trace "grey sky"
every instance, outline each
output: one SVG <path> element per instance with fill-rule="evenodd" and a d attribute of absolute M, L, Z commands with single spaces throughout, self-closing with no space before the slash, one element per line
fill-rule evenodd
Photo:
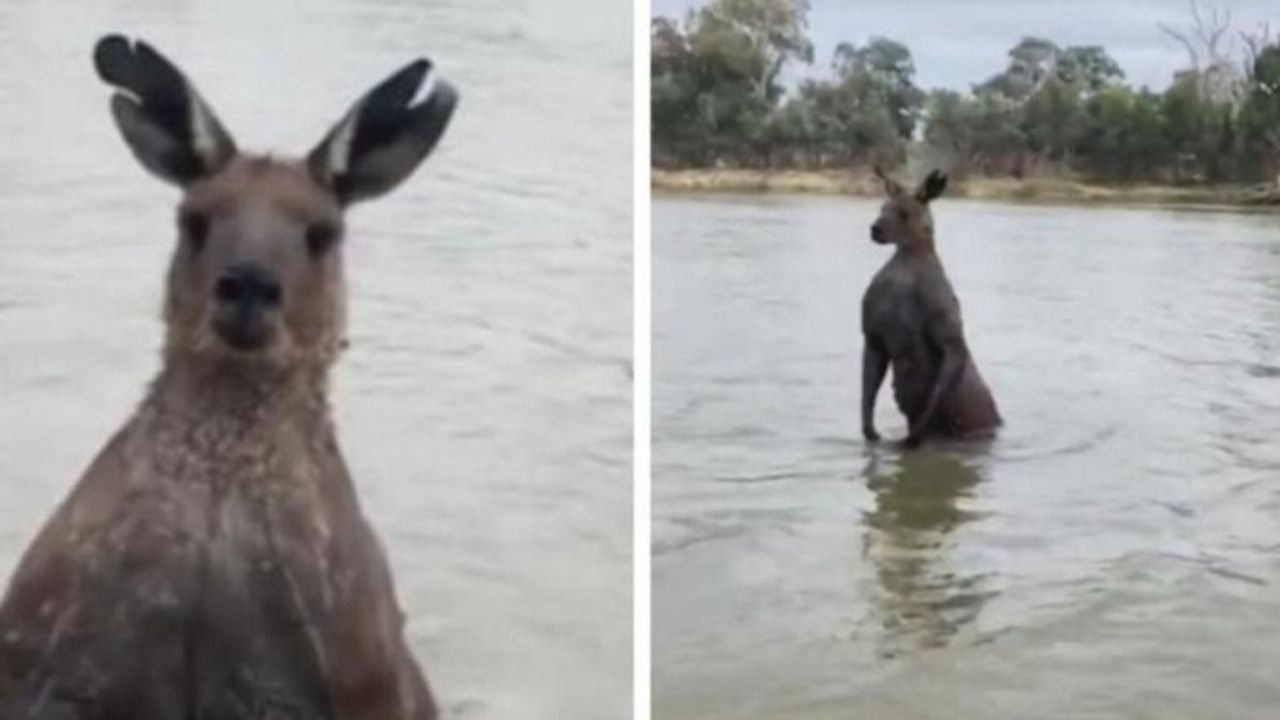
<path fill-rule="evenodd" d="M 1044 36 L 1060 45 L 1102 45 L 1120 63 L 1130 84 L 1166 88 L 1174 71 L 1187 65 L 1186 50 L 1156 28 L 1159 22 L 1185 28 L 1190 22 L 1187 0 L 928 0 L 811 0 L 809 33 L 816 46 L 815 65 L 791 73 L 826 71 L 835 45 L 844 40 L 862 45 L 870 36 L 884 36 L 903 42 L 911 49 L 917 68 L 917 82 L 922 86 L 964 89 L 1004 69 L 1007 51 L 1024 35 Z M 1229 7 L 1232 11 L 1232 39 L 1238 48 L 1238 30 L 1255 30 L 1260 22 L 1269 22 L 1274 31 L 1280 31 L 1280 3 L 1275 0 L 1200 0 L 1200 8 Z M 653 14 L 682 17 L 688 8 L 703 4 L 697 0 L 652 0 Z"/>

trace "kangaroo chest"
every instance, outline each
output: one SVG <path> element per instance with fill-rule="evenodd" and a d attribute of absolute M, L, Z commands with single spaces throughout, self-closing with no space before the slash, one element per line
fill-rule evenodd
<path fill-rule="evenodd" d="M 864 295 L 862 311 L 864 333 L 876 339 L 886 349 L 893 363 L 913 360 L 918 362 L 934 355 L 926 331 L 929 310 L 926 306 L 917 274 L 891 264 L 882 269 L 875 277 Z"/>
<path fill-rule="evenodd" d="M 346 559 L 331 538 L 340 515 L 324 496 L 323 463 L 298 455 L 288 435 L 246 451 L 232 441 L 220 445 L 206 426 L 181 429 L 186 436 L 150 435 L 144 427 L 107 450 L 108 475 L 88 476 L 64 508 L 66 537 L 54 538 L 70 587 L 45 621 L 22 629 L 33 634 L 48 680 L 38 701 L 52 708 L 76 708 L 74 717 L 123 716 L 141 720 L 191 716 L 253 720 L 332 717 L 317 629 L 326 623 L 325 609 L 335 606 L 334 594 L 359 590 L 342 587 Z"/>
<path fill-rule="evenodd" d="M 941 351 L 930 338 L 928 332 L 929 313 L 936 310 L 928 306 L 929 295 L 920 284 L 937 279 L 926 276 L 920 267 L 912 266 L 894 259 L 877 273 L 864 295 L 862 311 L 863 329 L 869 340 L 876 342 L 886 351 L 892 370 L 894 393 L 899 406 L 909 416 L 922 405 L 937 375 L 940 365 Z"/>

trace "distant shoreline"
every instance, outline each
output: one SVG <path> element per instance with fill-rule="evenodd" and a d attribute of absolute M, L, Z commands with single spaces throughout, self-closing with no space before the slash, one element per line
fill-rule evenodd
<path fill-rule="evenodd" d="M 1255 185 L 1193 186 L 1174 186 L 1145 184 L 1123 185 L 1104 185 L 1063 178 L 1034 178 L 1026 179 L 972 177 L 953 186 L 948 192 L 949 196 L 987 200 L 1219 205 L 1280 208 L 1280 188 Z M 883 193 L 877 180 L 866 172 L 835 171 L 718 169 L 665 170 L 653 168 L 650 187 L 665 192 L 687 194 L 721 193 L 797 193 L 878 197 Z"/>

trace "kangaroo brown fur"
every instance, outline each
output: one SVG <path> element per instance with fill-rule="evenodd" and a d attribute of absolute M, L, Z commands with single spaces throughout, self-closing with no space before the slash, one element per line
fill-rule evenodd
<path fill-rule="evenodd" d="M 898 407 L 908 420 L 907 445 L 914 445 L 929 437 L 970 437 L 992 433 L 1002 422 L 993 398 L 969 350 L 963 328 L 959 303 L 935 249 L 933 223 L 928 204 L 943 193 L 947 178 L 936 170 L 912 193 L 875 168 L 889 196 L 871 230 L 872 241 L 895 246 L 894 254 L 874 277 L 864 295 L 862 305 L 864 343 L 861 417 L 864 437 L 872 443 L 881 439 L 874 425 L 874 408 L 878 392 L 890 365 L 893 369 L 893 388 Z"/>
<path fill-rule="evenodd" d="M 94 51 L 99 75 L 119 89 L 111 108 L 129 147 L 148 170 L 184 190 L 179 212 L 179 241 L 170 263 L 164 313 L 167 328 L 162 367 L 140 407 L 102 450 L 23 556 L 0 606 L 0 719 L 103 720 L 322 718 L 361 720 L 426 720 L 438 716 L 435 701 L 404 639 L 404 623 L 386 558 L 362 510 L 339 449 L 327 399 L 327 380 L 344 335 L 346 297 L 342 276 L 342 212 L 351 202 L 385 192 L 409 175 L 441 137 L 457 99 L 443 80 L 419 105 L 411 102 L 431 65 L 420 59 L 368 92 L 304 161 L 242 155 L 184 75 L 149 46 L 110 35 Z"/>

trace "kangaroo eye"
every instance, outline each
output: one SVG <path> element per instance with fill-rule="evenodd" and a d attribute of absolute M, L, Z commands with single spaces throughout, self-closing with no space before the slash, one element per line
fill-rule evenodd
<path fill-rule="evenodd" d="M 179 217 L 179 222 L 181 234 L 192 246 L 196 252 L 200 252 L 204 247 L 207 237 L 209 226 L 209 219 L 207 215 L 193 211 L 182 211 Z"/>
<path fill-rule="evenodd" d="M 904 209 L 898 209 L 897 213 L 900 220 L 905 221 L 908 219 L 908 212 Z"/>
<path fill-rule="evenodd" d="M 310 251 L 314 255 L 320 255 L 330 249 L 337 240 L 340 234 L 340 230 L 335 224 L 328 222 L 319 222 L 309 225 L 306 231 L 306 242 Z"/>

